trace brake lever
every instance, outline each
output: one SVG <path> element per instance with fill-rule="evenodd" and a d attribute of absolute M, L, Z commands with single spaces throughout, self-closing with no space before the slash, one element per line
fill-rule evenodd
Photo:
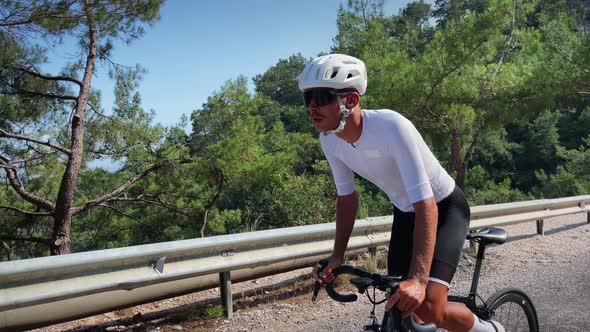
<path fill-rule="evenodd" d="M 314 302 L 315 302 L 319 293 L 321 289 L 321 284 L 317 282 L 314 282 L 314 290 L 313 295 L 311 301 Z"/>
<path fill-rule="evenodd" d="M 317 297 L 321 289 L 322 286 L 318 281 L 314 282 L 314 292 L 311 301 L 314 302 L 317 300 Z M 329 259 L 323 259 L 319 261 L 318 264 L 320 268 L 318 274 L 319 272 L 320 279 L 322 276 L 322 271 L 327 265 L 329 261 L 327 260 Z"/>

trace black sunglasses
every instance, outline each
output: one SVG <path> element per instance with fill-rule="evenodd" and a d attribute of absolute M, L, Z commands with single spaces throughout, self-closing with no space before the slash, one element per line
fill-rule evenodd
<path fill-rule="evenodd" d="M 304 100 L 304 104 L 307 108 L 313 100 L 314 104 L 321 107 L 330 104 L 334 100 L 336 96 L 333 89 L 310 89 L 303 92 Z"/>
<path fill-rule="evenodd" d="M 334 101 L 337 96 L 343 96 L 355 91 L 355 89 L 343 89 L 337 90 L 326 88 L 317 88 L 315 89 L 311 89 L 304 91 L 304 103 L 305 107 L 308 107 L 312 100 L 319 107 L 327 105 Z"/>

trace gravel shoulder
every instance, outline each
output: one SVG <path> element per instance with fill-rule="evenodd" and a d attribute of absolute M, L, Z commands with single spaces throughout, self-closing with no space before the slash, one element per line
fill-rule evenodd
<path fill-rule="evenodd" d="M 361 331 L 363 325 L 367 324 L 371 306 L 366 297 L 359 297 L 359 301 L 345 304 L 332 301 L 322 292 L 315 303 L 310 302 L 311 297 L 309 269 L 302 269 L 287 273 L 232 285 L 235 296 L 234 304 L 235 312 L 231 319 L 197 319 L 193 313 L 204 308 L 215 308 L 219 303 L 218 288 L 168 300 L 157 302 L 35 330 L 39 332 L 70 331 L 202 331 Z M 531 298 L 536 307 L 540 322 L 540 331 L 590 331 L 590 224 L 585 213 L 548 219 L 544 221 L 545 236 L 537 235 L 535 223 L 531 222 L 503 227 L 508 231 L 509 239 L 506 244 L 490 248 L 487 252 L 480 280 L 478 293 L 485 299 L 496 290 L 507 287 L 516 287 L 525 291 Z M 469 289 L 473 268 L 473 259 L 466 257 L 460 264 L 451 288 L 451 294 L 465 294 Z"/>

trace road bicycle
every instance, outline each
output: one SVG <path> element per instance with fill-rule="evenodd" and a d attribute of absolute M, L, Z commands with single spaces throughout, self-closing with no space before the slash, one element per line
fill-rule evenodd
<path fill-rule="evenodd" d="M 469 294 L 465 296 L 448 296 L 448 301 L 464 303 L 475 315 L 484 320 L 492 319 L 502 324 L 507 332 L 538 332 L 538 318 L 534 305 L 528 296 L 521 290 L 514 288 L 505 288 L 497 291 L 484 302 L 477 293 L 477 289 L 484 255 L 487 246 L 493 244 L 503 244 L 507 238 L 507 234 L 504 229 L 489 227 L 476 232 L 468 233 L 467 239 L 478 244 L 477 258 Z M 380 324 L 375 313 L 375 306 L 386 301 L 375 301 L 375 289 L 392 294 L 398 289 L 403 277 L 381 275 L 376 273 L 371 273 L 355 267 L 344 265 L 332 270 L 334 276 L 345 274 L 351 275 L 350 283 L 355 286 L 361 294 L 366 294 L 373 306 L 370 317 L 372 320 L 371 324 L 363 326 L 365 330 L 383 332 L 432 332 L 438 330 L 434 324 L 418 324 L 413 320 L 413 316 L 403 319 L 400 311 L 395 308 L 385 313 Z M 340 294 L 334 288 L 334 283 L 324 285 L 328 294 L 332 299 L 341 302 L 355 302 L 358 297 L 354 294 Z M 312 301 L 317 298 L 321 285 L 316 281 Z M 323 267 L 327 266 L 328 260 L 322 260 L 319 264 Z M 370 288 L 373 292 L 373 297 L 369 292 Z"/>

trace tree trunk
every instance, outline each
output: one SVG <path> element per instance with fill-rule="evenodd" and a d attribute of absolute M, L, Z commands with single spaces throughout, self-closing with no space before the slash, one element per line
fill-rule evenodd
<path fill-rule="evenodd" d="M 209 209 L 206 209 L 204 213 L 203 225 L 202 226 L 200 232 L 202 238 L 206 237 L 205 236 L 205 232 L 206 226 L 208 222 L 208 215 Z"/>
<path fill-rule="evenodd" d="M 71 152 L 62 180 L 57 197 L 54 218 L 53 237 L 51 247 L 51 255 L 60 255 L 70 253 L 70 230 L 72 217 L 72 213 L 71 209 L 76 185 L 81 167 L 83 151 L 84 123 L 85 114 L 97 52 L 98 37 L 95 29 L 90 10 L 87 3 L 85 3 L 88 28 L 89 28 L 89 48 L 84 75 L 80 91 L 76 105 L 76 110 L 72 119 L 71 132 Z"/>
<path fill-rule="evenodd" d="M 217 170 L 216 183 L 217 187 L 217 191 L 209 200 L 205 207 L 204 217 L 202 226 L 200 232 L 202 238 L 205 237 L 205 231 L 208 221 L 208 213 L 209 211 L 221 196 L 223 185 L 225 178 L 222 171 L 221 170 Z"/>
<path fill-rule="evenodd" d="M 457 173 L 455 181 L 457 186 L 462 190 L 464 189 L 465 173 L 464 163 L 463 162 L 461 152 L 461 138 L 459 133 L 456 129 L 451 131 L 452 139 L 451 154 L 453 162 L 453 166 Z"/>

